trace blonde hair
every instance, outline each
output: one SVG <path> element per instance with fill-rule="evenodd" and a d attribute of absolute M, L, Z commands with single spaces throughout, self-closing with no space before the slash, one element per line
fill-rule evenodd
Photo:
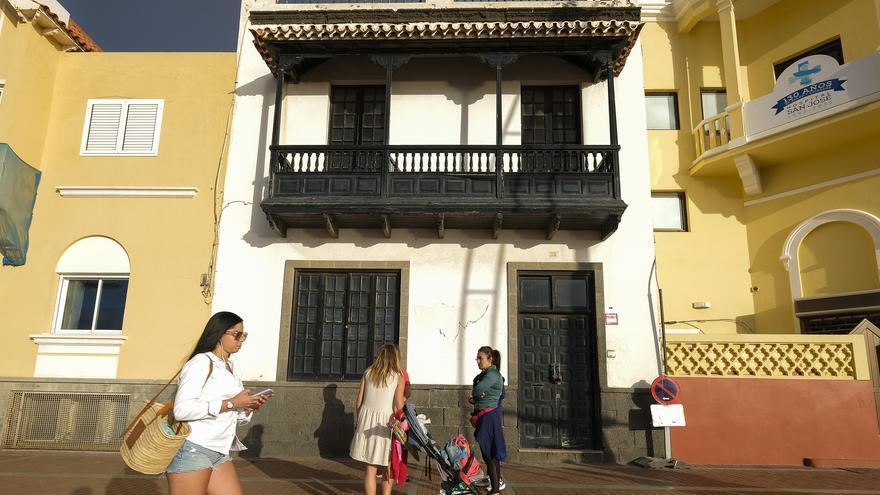
<path fill-rule="evenodd" d="M 373 363 L 367 368 L 366 372 L 371 383 L 377 387 L 386 387 L 389 377 L 393 374 L 400 374 L 400 364 L 401 356 L 398 346 L 389 344 L 381 347 L 377 353 Z"/>

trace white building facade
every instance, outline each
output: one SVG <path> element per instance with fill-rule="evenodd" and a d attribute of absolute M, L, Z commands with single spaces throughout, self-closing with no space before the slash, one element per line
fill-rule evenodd
<path fill-rule="evenodd" d="M 265 455 L 346 455 L 358 378 L 381 344 L 398 343 L 415 390 L 410 402 L 431 417 L 434 438 L 469 429 L 467 398 L 479 346 L 498 348 L 506 381 L 505 430 L 511 457 L 558 455 L 625 460 L 662 451 L 662 435 L 651 429 L 645 387 L 658 373 L 659 352 L 653 296 L 653 249 L 638 7 L 619 1 L 535 2 L 467 2 L 312 4 L 255 0 L 243 2 L 239 64 L 214 285 L 213 309 L 234 311 L 243 317 L 250 337 L 237 359 L 238 372 L 245 380 L 270 383 L 277 393 L 247 437 Z"/>

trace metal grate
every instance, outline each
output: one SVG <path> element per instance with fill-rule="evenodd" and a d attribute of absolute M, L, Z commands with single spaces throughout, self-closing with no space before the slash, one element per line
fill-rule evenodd
<path fill-rule="evenodd" d="M 849 334 L 862 320 L 867 319 L 876 325 L 880 325 L 880 312 L 874 311 L 862 311 L 842 314 L 831 314 L 812 316 L 800 316 L 803 332 L 809 334 Z"/>
<path fill-rule="evenodd" d="M 3 448 L 61 450 L 117 450 L 121 442 L 120 437 L 128 419 L 130 396 L 126 394 L 109 394 L 13 391 L 7 416 L 7 427 L 3 442 Z"/>

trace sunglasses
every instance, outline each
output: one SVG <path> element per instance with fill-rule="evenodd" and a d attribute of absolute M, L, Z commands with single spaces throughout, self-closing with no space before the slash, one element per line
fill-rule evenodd
<path fill-rule="evenodd" d="M 248 336 L 248 333 L 243 331 L 237 331 L 233 332 L 226 332 L 226 334 L 231 336 L 237 341 L 241 341 L 245 340 Z"/>

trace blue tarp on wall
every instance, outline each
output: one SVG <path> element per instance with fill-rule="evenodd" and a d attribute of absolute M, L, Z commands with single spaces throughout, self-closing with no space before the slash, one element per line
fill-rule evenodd
<path fill-rule="evenodd" d="M 32 220 L 37 190 L 41 175 L 40 171 L 30 166 L 18 157 L 7 143 L 0 143 L 0 252 L 3 256 L 3 265 L 21 266 L 25 264 L 28 245 L 28 232 Z"/>

